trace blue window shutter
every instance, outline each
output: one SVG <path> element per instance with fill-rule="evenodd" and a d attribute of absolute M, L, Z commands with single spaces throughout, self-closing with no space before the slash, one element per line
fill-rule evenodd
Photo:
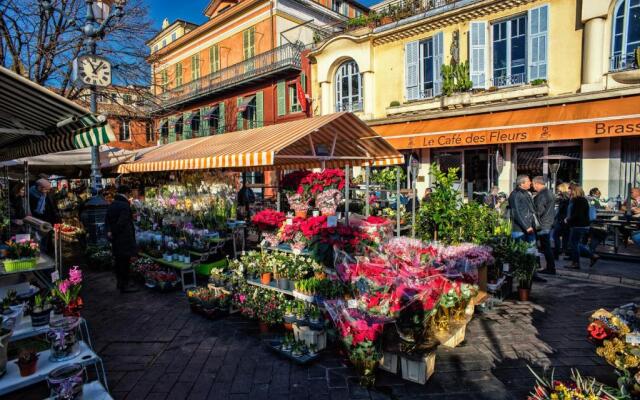
<path fill-rule="evenodd" d="M 437 32 L 433 37 L 433 84 L 434 88 L 433 92 L 434 96 L 438 96 L 442 94 L 442 66 L 444 63 L 444 32 Z"/>
<path fill-rule="evenodd" d="M 411 100 L 415 100 L 419 98 L 419 90 L 420 92 L 419 83 L 419 41 L 415 41 L 405 44 L 405 76 L 406 98 L 407 101 Z"/>
<path fill-rule="evenodd" d="M 528 27 L 529 40 L 528 47 L 528 64 L 529 68 L 528 81 L 539 79 L 547 79 L 548 31 L 549 6 L 545 4 L 539 7 L 529 10 L 528 15 L 529 26 Z"/>
<path fill-rule="evenodd" d="M 470 23 L 470 33 L 469 54 L 470 74 L 473 86 L 473 88 L 487 88 L 487 74 L 486 70 L 487 66 L 487 22 L 483 21 L 474 21 Z"/>

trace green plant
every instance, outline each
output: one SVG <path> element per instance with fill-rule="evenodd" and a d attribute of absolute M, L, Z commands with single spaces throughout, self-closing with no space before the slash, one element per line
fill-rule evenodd
<path fill-rule="evenodd" d="M 443 65 L 441 70 L 442 82 L 442 93 L 444 96 L 448 96 L 454 93 L 455 89 L 454 69 L 454 65 Z"/>
<path fill-rule="evenodd" d="M 448 96 L 454 93 L 469 91 L 472 87 L 472 82 L 470 78 L 470 71 L 468 62 L 462 62 L 462 63 L 447 65 L 442 65 L 441 75 L 442 77 L 442 91 L 443 95 Z"/>
<path fill-rule="evenodd" d="M 371 179 L 372 183 L 381 185 L 387 188 L 395 188 L 397 184 L 397 180 L 398 174 L 401 182 L 406 179 L 406 175 L 403 169 L 396 167 L 387 167 L 380 170 L 374 170 Z"/>
<path fill-rule="evenodd" d="M 390 103 L 390 107 L 396 107 L 400 106 L 400 102 L 398 101 L 391 101 Z"/>
<path fill-rule="evenodd" d="M 547 82 L 546 79 L 535 79 L 530 82 L 530 84 L 533 86 L 537 86 L 545 84 Z"/>
<path fill-rule="evenodd" d="M 533 245 L 523 241 L 511 240 L 507 249 L 506 260 L 510 264 L 513 275 L 519 281 L 519 288 L 526 289 L 530 289 L 537 266 L 537 251 Z"/>
<path fill-rule="evenodd" d="M 368 18 L 366 15 L 362 15 L 358 17 L 350 18 L 347 22 L 347 28 L 350 29 L 358 27 L 366 26 L 368 23 Z"/>

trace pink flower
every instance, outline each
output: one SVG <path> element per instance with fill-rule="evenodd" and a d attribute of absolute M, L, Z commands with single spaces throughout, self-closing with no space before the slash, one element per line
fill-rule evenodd
<path fill-rule="evenodd" d="M 69 289 L 71 285 L 71 283 L 67 280 L 62 280 L 58 285 L 58 287 L 61 293 L 66 294 Z"/>
<path fill-rule="evenodd" d="M 82 283 L 82 271 L 77 267 L 79 266 L 74 266 L 69 272 L 69 279 L 70 283 L 74 285 L 78 285 Z"/>

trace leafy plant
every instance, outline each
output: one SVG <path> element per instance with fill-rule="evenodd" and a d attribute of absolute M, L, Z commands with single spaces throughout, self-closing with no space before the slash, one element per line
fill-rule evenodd
<path fill-rule="evenodd" d="M 528 242 L 512 240 L 507 250 L 506 259 L 509 263 L 515 277 L 519 283 L 519 288 L 526 289 L 530 289 L 537 265 L 537 250 Z"/>
<path fill-rule="evenodd" d="M 398 101 L 391 101 L 390 103 L 390 107 L 396 107 L 400 106 L 400 102 Z"/>
<path fill-rule="evenodd" d="M 380 170 L 374 170 L 372 174 L 371 181 L 372 183 L 381 185 L 387 188 L 392 188 L 396 186 L 397 182 L 397 177 L 399 173 L 400 178 L 400 182 L 406 179 L 406 175 L 403 169 L 395 167 L 387 167 Z"/>
<path fill-rule="evenodd" d="M 470 78 L 470 71 L 468 62 L 465 61 L 461 63 L 448 65 L 442 65 L 441 75 L 442 77 L 442 91 L 443 95 L 448 96 L 454 93 L 469 91 L 472 87 L 472 82 Z"/>
<path fill-rule="evenodd" d="M 347 28 L 350 29 L 358 27 L 366 26 L 368 23 L 368 18 L 366 15 L 362 15 L 357 17 L 351 18 L 347 21 Z"/>
<path fill-rule="evenodd" d="M 546 79 L 535 79 L 530 82 L 532 86 L 538 86 L 546 83 L 547 82 Z"/>

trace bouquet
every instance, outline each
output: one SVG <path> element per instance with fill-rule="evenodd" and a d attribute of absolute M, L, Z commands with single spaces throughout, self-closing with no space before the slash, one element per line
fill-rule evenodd
<path fill-rule="evenodd" d="M 345 185 L 345 179 L 344 172 L 340 169 L 326 169 L 319 173 L 312 173 L 304 177 L 301 181 L 297 191 L 299 194 L 308 193 L 312 195 L 315 195 L 329 189 L 333 189 L 342 190 Z"/>
<path fill-rule="evenodd" d="M 309 207 L 310 198 L 307 198 L 305 193 L 295 193 L 291 194 L 287 194 L 287 198 L 291 209 L 296 212 L 306 212 Z"/>
<path fill-rule="evenodd" d="M 266 231 L 270 231 L 277 230 L 286 219 L 284 213 L 280 212 L 270 209 L 266 209 L 259 212 L 252 217 L 252 222 L 257 225 L 260 230 Z"/>
<path fill-rule="evenodd" d="M 323 215 L 334 215 L 339 204 L 342 199 L 342 193 L 338 190 L 334 189 L 330 189 L 322 192 L 317 195 L 316 200 L 316 205 L 320 210 Z"/>
<path fill-rule="evenodd" d="M 83 276 L 81 271 L 78 266 L 73 266 L 69 272 L 69 278 L 64 280 L 60 279 L 56 281 L 52 290 L 52 295 L 64 304 L 63 314 L 66 316 L 79 316 L 79 309 L 82 308 L 82 301 L 79 295 L 82 286 Z"/>
<path fill-rule="evenodd" d="M 536 384 L 533 392 L 527 398 L 527 400 L 572 400 L 576 399 L 601 400 L 629 400 L 632 398 L 627 394 L 606 386 L 598 382 L 593 378 L 584 378 L 577 370 L 571 369 L 571 379 L 568 381 L 555 380 L 553 371 L 550 378 L 539 376 L 529 367 L 536 379 Z"/>

